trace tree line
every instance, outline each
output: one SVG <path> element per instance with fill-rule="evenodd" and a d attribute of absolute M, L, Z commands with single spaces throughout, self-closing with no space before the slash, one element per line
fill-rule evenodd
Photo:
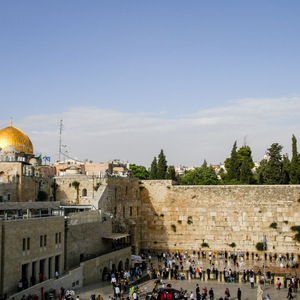
<path fill-rule="evenodd" d="M 266 184 L 270 185 L 279 184 L 300 184 L 300 155 L 297 150 L 297 139 L 293 134 L 292 139 L 292 156 L 290 160 L 287 154 L 282 154 L 283 146 L 275 142 L 267 149 L 265 158 L 261 161 L 256 169 L 252 157 L 252 152 L 250 146 L 245 145 L 237 149 L 237 141 L 234 142 L 230 156 L 224 161 L 225 169 L 221 168 L 217 173 L 212 165 L 208 165 L 205 159 L 201 167 L 196 168 L 181 175 L 176 174 L 174 166 L 168 166 L 165 153 L 161 150 L 157 158 L 155 156 L 148 171 L 146 167 L 133 164 L 130 165 L 130 168 L 133 172 L 135 177 L 142 179 L 171 179 L 182 185 L 222 185 L 226 184 L 230 185 L 251 184 Z"/>

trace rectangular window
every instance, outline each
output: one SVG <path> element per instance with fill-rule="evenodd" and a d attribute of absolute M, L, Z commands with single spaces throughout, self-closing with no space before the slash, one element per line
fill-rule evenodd
<path fill-rule="evenodd" d="M 125 207 L 123 207 L 123 218 L 125 218 Z"/>
<path fill-rule="evenodd" d="M 11 197 L 11 194 L 9 192 L 7 197 L 8 201 L 10 201 Z"/>
<path fill-rule="evenodd" d="M 61 232 L 59 232 L 59 245 L 61 242 Z"/>
<path fill-rule="evenodd" d="M 48 236 L 44 235 L 44 246 L 46 246 L 47 242 L 47 237 Z"/>
<path fill-rule="evenodd" d="M 130 206 L 130 216 L 132 216 L 132 206 Z"/>
<path fill-rule="evenodd" d="M 27 238 L 27 250 L 30 250 L 30 238 Z"/>
<path fill-rule="evenodd" d="M 117 207 L 114 207 L 114 215 L 116 218 L 117 211 Z"/>
<path fill-rule="evenodd" d="M 40 239 L 40 247 L 44 246 L 43 245 L 43 236 L 41 234 Z"/>
<path fill-rule="evenodd" d="M 27 239 L 23 238 L 23 251 L 25 251 L 26 247 L 26 240 Z"/>
<path fill-rule="evenodd" d="M 55 244 L 59 243 L 58 242 L 58 233 L 56 233 L 55 236 Z"/>

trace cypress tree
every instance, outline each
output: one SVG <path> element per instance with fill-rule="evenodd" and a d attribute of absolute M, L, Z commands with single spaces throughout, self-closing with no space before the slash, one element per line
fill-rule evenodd
<path fill-rule="evenodd" d="M 162 149 L 158 157 L 157 172 L 157 179 L 165 179 L 166 177 L 167 167 L 167 163 L 166 158 Z"/>
<path fill-rule="evenodd" d="M 267 149 L 267 154 L 269 158 L 266 165 L 263 176 L 264 176 L 264 183 L 267 184 L 279 184 L 283 183 L 282 168 L 283 164 L 282 163 L 282 157 L 281 152 L 283 148 L 283 146 L 282 146 L 277 143 L 273 143 L 270 148 Z"/>
<path fill-rule="evenodd" d="M 231 152 L 231 156 L 225 163 L 225 164 L 227 171 L 227 177 L 228 181 L 235 180 L 239 181 L 240 177 L 239 164 L 237 150 L 237 141 L 235 141 Z"/>
<path fill-rule="evenodd" d="M 149 175 L 149 179 L 157 179 L 157 160 L 155 156 L 151 164 Z"/>
<path fill-rule="evenodd" d="M 300 182 L 300 164 L 299 155 L 297 151 L 297 140 L 293 134 L 292 139 L 292 157 L 290 165 L 290 183 L 295 184 L 299 184 Z"/>

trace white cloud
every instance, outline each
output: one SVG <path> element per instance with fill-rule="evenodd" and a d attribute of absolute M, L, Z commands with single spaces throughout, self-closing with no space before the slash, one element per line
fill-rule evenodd
<path fill-rule="evenodd" d="M 204 110 L 188 115 L 171 116 L 164 112 L 159 112 L 155 114 L 143 112 L 137 113 L 127 113 L 111 110 L 105 110 L 94 107 L 74 107 L 58 115 L 31 115 L 13 124 L 28 134 L 34 145 L 35 150 L 51 157 L 52 163 L 58 159 L 59 122 L 63 118 L 64 127 L 62 138 L 63 143 L 71 156 L 80 159 L 86 158 L 95 162 L 106 161 L 116 158 L 127 160 L 133 163 L 142 164 L 149 166 L 154 156 L 158 155 L 160 149 L 164 149 L 168 162 L 177 165 L 201 165 L 204 158 L 210 163 L 217 163 L 222 162 L 229 156 L 234 141 L 238 140 L 238 146 L 242 146 L 245 136 L 252 150 L 254 160 L 261 159 L 266 150 L 273 142 L 277 142 L 284 146 L 284 153 L 290 153 L 292 133 L 300 140 L 300 97 L 293 98 L 259 99 L 243 99 L 229 102 L 227 106 L 216 107 Z"/>

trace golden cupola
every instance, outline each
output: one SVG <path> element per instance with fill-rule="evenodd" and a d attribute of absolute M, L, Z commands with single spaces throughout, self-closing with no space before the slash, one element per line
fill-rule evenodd
<path fill-rule="evenodd" d="M 3 128 L 5 129 L 0 130 L 0 148 L 3 149 L 10 146 L 14 146 L 15 148 L 18 152 L 23 152 L 27 154 L 33 154 L 33 146 L 31 141 L 29 138 L 25 133 L 18 129 L 12 126 L 12 122 L 11 122 L 9 127 Z"/>

